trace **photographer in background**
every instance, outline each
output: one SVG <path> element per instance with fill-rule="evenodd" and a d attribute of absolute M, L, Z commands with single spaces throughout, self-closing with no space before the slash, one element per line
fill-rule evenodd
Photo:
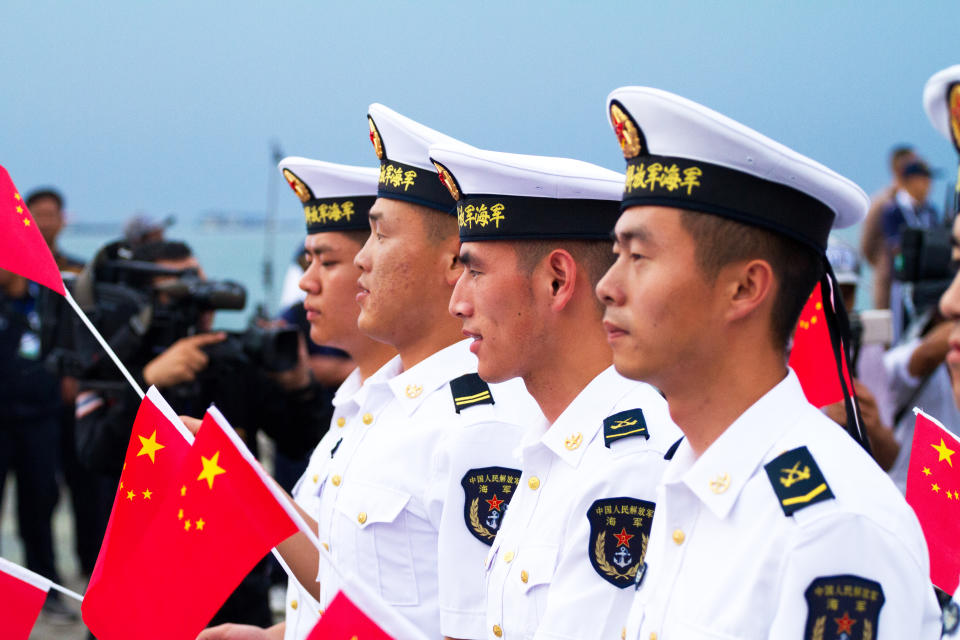
<path fill-rule="evenodd" d="M 332 413 L 331 400 L 312 379 L 303 342 L 293 344 L 295 355 L 286 357 L 285 364 L 275 365 L 267 353 L 270 346 L 249 348 L 249 335 L 264 337 L 263 329 L 239 335 L 211 331 L 214 308 L 241 308 L 246 296 L 237 284 L 206 282 L 199 264 L 186 243 L 163 240 L 116 252 L 130 259 L 112 261 L 124 274 L 132 295 L 142 295 L 148 309 L 136 316 L 149 319 L 146 330 L 132 348 L 127 340 L 122 357 L 134 376 L 140 377 L 144 386 L 156 385 L 179 414 L 202 415 L 210 403 L 215 403 L 253 452 L 257 453 L 256 431 L 262 429 L 285 455 L 298 458 L 312 450 L 326 429 Z M 94 378 L 82 380 L 77 412 L 78 450 L 83 463 L 118 480 L 140 398 L 123 382 Z M 227 622 L 268 625 L 272 622 L 267 602 L 266 563 L 261 563 L 244 581 L 214 619 L 214 623 Z M 111 315 L 106 308 L 101 316 Z"/>

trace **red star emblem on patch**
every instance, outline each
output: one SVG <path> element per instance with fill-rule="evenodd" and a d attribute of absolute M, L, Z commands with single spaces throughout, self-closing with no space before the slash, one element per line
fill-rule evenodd
<path fill-rule="evenodd" d="M 501 506 L 504 502 L 504 500 L 498 498 L 496 493 L 492 499 L 484 500 L 488 503 L 490 510 L 494 510 L 499 512 L 501 510 Z"/>
<path fill-rule="evenodd" d="M 625 527 L 622 527 L 621 532 L 613 534 L 617 540 L 617 546 L 623 546 L 629 548 L 629 543 L 631 539 L 636 536 L 626 533 Z"/>
<path fill-rule="evenodd" d="M 835 618 L 835 621 L 838 625 L 836 633 L 852 633 L 852 628 L 856 621 L 856 620 L 849 617 L 846 611 L 841 618 Z"/>

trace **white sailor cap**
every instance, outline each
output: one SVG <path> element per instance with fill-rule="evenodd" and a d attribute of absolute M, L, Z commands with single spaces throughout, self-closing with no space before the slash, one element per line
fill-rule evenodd
<path fill-rule="evenodd" d="M 430 158 L 438 170 L 440 179 L 457 202 L 456 209 L 461 241 L 559 238 L 608 239 L 619 215 L 624 175 L 580 160 L 487 151 L 460 144 L 441 143 L 430 146 Z"/>
<path fill-rule="evenodd" d="M 435 169 L 429 159 L 429 146 L 443 142 L 465 144 L 408 118 L 378 103 L 373 103 L 368 110 L 368 121 L 371 141 L 381 165 L 379 174 L 378 196 L 405 201 L 429 207 L 447 213 L 452 213 L 454 202 L 447 191 L 439 181 Z"/>
<path fill-rule="evenodd" d="M 607 99 L 607 112 L 628 164 L 622 208 L 638 205 L 668 206 L 713 214 L 780 233 L 804 243 L 823 254 L 831 227 L 847 227 L 864 218 L 869 202 L 867 196 L 856 184 L 826 167 L 759 133 L 704 106 L 665 91 L 646 87 L 623 87 L 612 92 Z"/>
<path fill-rule="evenodd" d="M 308 234 L 330 231 L 357 230 L 369 230 L 368 212 L 376 198 L 377 190 L 378 170 L 374 168 L 343 165 L 300 157 L 286 157 L 278 164 L 278 168 L 303 205 Z"/>
<path fill-rule="evenodd" d="M 954 65 L 936 73 L 926 82 L 923 93 L 923 105 L 929 119 L 934 128 L 954 144 L 955 148 L 960 152 L 960 65 Z"/>

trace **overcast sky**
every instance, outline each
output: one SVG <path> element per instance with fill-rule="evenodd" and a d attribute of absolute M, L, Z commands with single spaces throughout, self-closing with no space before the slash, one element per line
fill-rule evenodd
<path fill-rule="evenodd" d="M 957 160 L 949 145 L 929 126 L 921 107 L 922 85 L 933 72 L 960 61 L 956 33 L 958 2 L 735 1 L 603 2 L 258 2 L 112 2 L 82 3 L 6 0 L 0 5 L 0 159 L 23 192 L 45 183 L 63 190 L 74 219 L 89 222 L 121 219 L 135 210 L 188 217 L 210 209 L 257 211 L 266 207 L 270 139 L 277 138 L 286 154 L 357 164 L 375 164 L 364 117 L 369 103 L 377 101 L 469 143 L 496 150 L 575 157 L 622 171 L 622 158 L 604 115 L 605 96 L 618 85 L 643 84 L 670 90 L 712 107 L 846 174 L 870 193 L 886 182 L 885 156 L 892 143 L 911 142 L 947 175 L 953 175 Z M 281 216 L 297 216 L 297 200 L 281 192 Z"/>

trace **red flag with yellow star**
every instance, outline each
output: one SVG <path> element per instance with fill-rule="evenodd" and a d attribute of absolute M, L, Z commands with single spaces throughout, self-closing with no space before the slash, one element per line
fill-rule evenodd
<path fill-rule="evenodd" d="M 824 311 L 820 285 L 817 284 L 803 309 L 794 334 L 793 344 L 788 365 L 795 371 L 807 399 L 814 406 L 821 407 L 845 400 L 838 372 L 829 331 Z M 844 358 L 843 369 L 848 385 L 848 389 L 854 390 Z"/>
<path fill-rule="evenodd" d="M 960 577 L 960 452 L 960 441 L 939 422 L 916 408 L 916 419 L 907 478 L 906 498 L 918 517 L 926 539 L 930 557 L 931 582 L 951 595 L 958 585 Z M 957 461 L 952 459 L 957 454 Z"/>
<path fill-rule="evenodd" d="M 151 387 L 142 401 L 135 419 L 114 504 L 95 567 L 82 604 L 83 621 L 100 640 L 109 640 L 129 637 L 129 629 L 114 630 L 115 609 L 130 596 L 132 583 L 137 581 L 141 556 L 138 546 L 158 516 L 164 497 L 171 493 L 181 465 L 190 449 L 193 437 L 155 387 Z"/>
<path fill-rule="evenodd" d="M 362 638 L 366 640 L 393 640 L 393 636 L 390 635 L 379 626 L 341 590 L 334 597 L 318 622 L 305 640 L 351 640 L 355 638 Z"/>
<path fill-rule="evenodd" d="M 51 585 L 51 581 L 0 557 L 0 636 L 6 640 L 27 640 L 39 615 Z"/>
<path fill-rule="evenodd" d="M 192 446 L 180 466 L 173 489 L 164 499 L 148 535 L 142 537 L 138 546 L 139 562 L 136 595 L 115 606 L 113 616 L 116 629 L 128 634 L 135 628 L 137 638 L 192 639 L 199 634 L 242 580 L 274 546 L 299 530 L 290 513 L 293 509 L 273 486 L 269 477 L 217 409 L 212 406 L 205 416 Z M 118 612 L 135 609 L 147 612 L 149 622 L 133 624 Z"/>
<path fill-rule="evenodd" d="M 36 224 L 29 212 L 25 203 L 5 168 L 0 165 L 0 268 L 11 271 L 47 287 L 61 295 L 65 295 L 64 284 L 55 260 Z"/>

